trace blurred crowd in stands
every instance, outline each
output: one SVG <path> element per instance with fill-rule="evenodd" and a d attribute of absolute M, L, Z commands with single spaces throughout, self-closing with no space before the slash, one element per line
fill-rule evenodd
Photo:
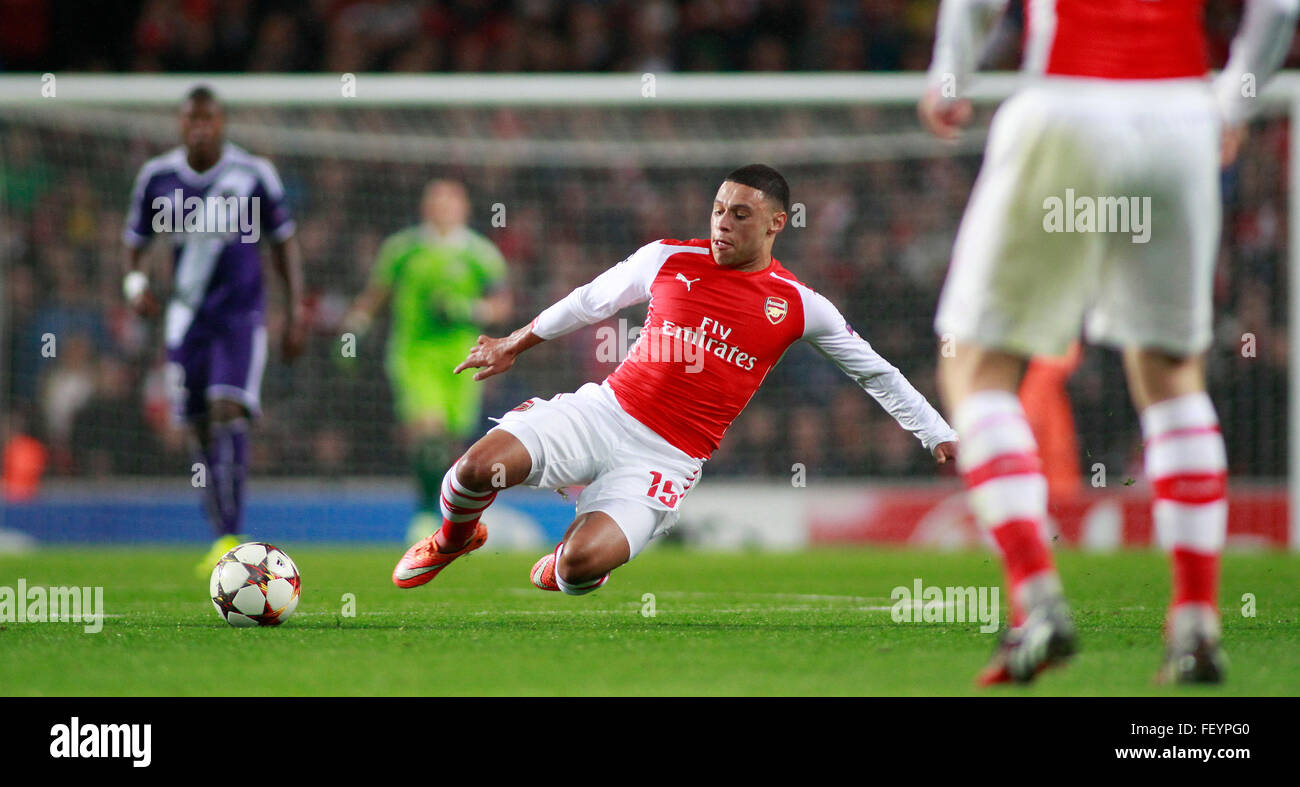
<path fill-rule="evenodd" d="M 642 244 L 662 237 L 705 237 L 710 199 L 722 174 L 744 161 L 720 162 L 716 168 L 429 167 L 325 157 L 249 146 L 272 157 L 283 176 L 303 247 L 314 332 L 308 355 L 289 368 L 273 354 L 261 390 L 266 413 L 252 442 L 256 475 L 400 475 L 406 470 L 383 368 L 382 326 L 363 342 L 355 360 L 339 352 L 339 319 L 364 282 L 384 236 L 416 221 L 418 194 L 429 177 L 452 176 L 467 182 L 474 205 L 472 225 L 499 245 L 510 265 L 515 315 L 490 333 L 509 331 Z M 132 45 L 98 59 L 94 49 L 60 55 L 70 65 L 137 70 L 201 69 L 488 70 L 923 68 L 928 60 L 935 4 L 889 0 L 870 2 L 322 2 L 270 3 L 196 0 L 138 3 L 138 13 L 124 15 Z M 49 475 L 85 477 L 186 473 L 191 459 L 182 433 L 170 424 L 159 326 L 130 314 L 121 299 L 122 227 L 127 197 L 137 168 L 165 144 L 23 125 L 0 112 L 0 260 L 4 260 L 2 380 L 9 405 L 0 429 L 7 467 L 43 466 Z M 807 220 L 778 239 L 775 255 L 807 283 L 829 295 L 864 337 L 936 403 L 932 317 L 957 224 L 978 167 L 978 156 L 934 157 L 850 164 L 782 167 Z M 1239 162 L 1225 174 L 1224 234 L 1215 288 L 1218 339 L 1210 355 L 1210 378 L 1236 476 L 1281 477 L 1286 471 L 1287 314 L 1286 247 L 1288 123 L 1262 118 Z M 815 477 L 933 477 L 929 456 L 845 376 L 807 346 L 795 345 L 735 425 L 709 466 L 709 475 L 789 476 L 796 461 Z M 1141 478 L 1140 438 L 1115 355 L 1089 348 L 1068 384 L 1084 473 L 1096 463 Z M 539 345 L 511 373 L 485 383 L 485 415 L 495 415 L 531 396 L 549 396 L 610 372 L 606 335 L 589 328 L 573 338 Z M 527 117 L 484 110 L 469 124 L 484 134 L 515 136 Z M 0 10 L 17 5 L 45 11 L 47 37 L 54 39 L 63 3 L 0 0 Z M 661 133 L 690 137 L 698 117 L 666 113 Z M 0 35 L 7 66 L 43 63 L 41 51 L 16 58 L 8 25 Z M 354 125 L 382 132 L 410 130 L 380 112 Z M 872 127 L 865 116 L 863 133 L 915 128 L 905 107 L 901 119 Z M 281 322 L 278 295 L 267 297 L 273 349 Z M 22 496 L 22 474 L 5 480 L 7 496 Z M 166 272 L 169 252 L 158 244 L 154 270 Z M 507 209 L 505 227 L 489 222 L 498 203 Z M 644 311 L 620 325 L 633 330 Z"/>
<path fill-rule="evenodd" d="M 61 0 L 0 0 L 0 68 L 11 70 L 216 71 L 429 72 L 671 71 L 924 70 L 928 64 L 937 0 L 265 0 L 120 0 L 100 4 Z M 1240 0 L 1209 0 L 1206 15 L 1213 61 L 1222 63 L 1240 12 Z"/>

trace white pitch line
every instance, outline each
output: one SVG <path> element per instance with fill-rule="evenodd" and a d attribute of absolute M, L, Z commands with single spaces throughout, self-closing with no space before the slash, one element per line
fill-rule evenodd
<path fill-rule="evenodd" d="M 782 598 L 803 601 L 825 601 L 829 602 L 840 601 L 852 603 L 877 602 L 889 600 L 888 596 L 855 596 L 804 594 L 734 591 L 713 592 L 693 591 L 666 591 L 662 592 L 646 591 L 655 593 L 657 598 L 706 598 L 729 597 L 752 598 Z M 508 588 L 503 592 L 518 595 L 535 595 L 536 589 Z"/>
<path fill-rule="evenodd" d="M 783 598 L 807 601 L 842 601 L 855 603 L 888 600 L 887 596 L 856 596 L 757 592 L 737 591 L 715 592 L 692 591 L 667 591 L 656 595 L 666 597 L 702 597 L 733 596 L 763 598 Z"/>
<path fill-rule="evenodd" d="M 874 611 L 887 612 L 893 608 L 887 607 L 846 607 L 836 608 L 805 606 L 784 606 L 780 607 L 760 606 L 747 607 L 717 608 L 685 608 L 673 610 L 666 610 L 661 607 L 656 608 L 656 615 L 663 614 L 744 614 L 771 612 L 831 613 L 835 612 Z M 594 614 L 639 614 L 640 604 L 622 610 L 600 609 L 540 610 L 482 610 L 474 613 L 479 616 L 496 614 L 517 615 L 571 615 Z"/>

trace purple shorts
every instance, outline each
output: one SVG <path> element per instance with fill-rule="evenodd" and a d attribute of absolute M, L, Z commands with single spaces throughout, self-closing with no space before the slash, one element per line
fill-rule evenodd
<path fill-rule="evenodd" d="M 211 331 L 190 331 L 179 346 L 167 348 L 167 379 L 174 415 L 181 420 L 188 421 L 207 414 L 209 401 L 222 399 L 238 402 L 244 405 L 252 416 L 260 414 L 260 387 L 267 356 L 266 331 L 259 314 L 254 313 L 233 318 L 218 329 Z"/>

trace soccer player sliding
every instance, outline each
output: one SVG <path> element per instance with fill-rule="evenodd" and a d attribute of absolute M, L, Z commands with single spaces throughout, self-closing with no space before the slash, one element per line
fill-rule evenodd
<path fill-rule="evenodd" d="M 640 338 L 609 378 L 548 400 L 530 399 L 506 414 L 451 467 L 441 484 L 442 529 L 409 549 L 394 568 L 393 583 L 408 588 L 426 584 L 455 559 L 481 547 L 489 535 L 480 518 L 501 489 L 519 484 L 548 489 L 585 484 L 576 504 L 576 517 L 558 547 L 535 563 L 530 577 L 537 588 L 579 595 L 603 586 L 610 574 L 675 524 L 685 497 L 699 483 L 702 466 L 783 353 L 797 340 L 807 340 L 868 392 L 942 464 L 957 457 L 954 431 L 904 376 L 855 333 L 831 302 L 796 279 L 771 253 L 774 241 L 786 225 L 790 191 L 784 177 L 768 166 L 752 164 L 728 174 L 714 198 L 709 239 L 652 242 L 541 313 L 532 323 L 501 339 L 481 336 L 455 374 L 475 367 L 475 381 L 506 372 L 525 349 L 609 318 L 630 305 L 651 301 Z"/>
<path fill-rule="evenodd" d="M 159 310 L 142 265 L 145 248 L 158 234 L 166 234 L 174 255 L 173 291 L 164 316 L 169 391 L 176 417 L 189 424 L 197 456 L 207 469 L 203 493 L 216 539 L 208 555 L 196 567 L 197 575 L 206 578 L 221 555 L 243 541 L 244 481 L 248 470 L 248 421 L 259 413 L 260 386 L 267 355 L 262 270 L 258 242 L 265 238 L 271 245 L 273 265 L 284 282 L 286 325 L 282 340 L 282 356 L 289 362 L 302 353 L 306 339 L 300 255 L 279 175 L 269 161 L 224 141 L 224 112 L 211 89 L 201 86 L 189 91 L 178 113 L 182 145 L 145 163 L 136 178 L 124 235 L 127 250 L 126 299 L 135 311 L 150 317 Z"/>
<path fill-rule="evenodd" d="M 1212 282 L 1221 221 L 1218 165 L 1234 156 L 1250 99 L 1281 62 L 1294 30 L 1298 0 L 1250 2 L 1226 68 L 1214 83 L 1209 83 L 1201 0 L 1049 0 L 1026 6 L 1025 71 L 1035 75 L 994 117 L 983 165 L 959 230 L 934 326 L 946 347 L 939 361 L 941 395 L 963 441 L 960 466 L 977 519 L 1001 551 L 1012 602 L 1011 625 L 979 681 L 984 684 L 1032 680 L 1042 669 L 1065 662 L 1075 651 L 1075 630 L 1044 534 L 1046 487 L 1036 444 L 1015 392 L 1028 357 L 1062 355 L 1086 321 L 1087 339 L 1121 349 L 1133 403 L 1139 412 L 1156 527 L 1171 550 L 1174 595 L 1166 618 L 1167 655 L 1158 677 L 1169 683 L 1215 683 L 1224 677 L 1218 609 L 1219 556 L 1226 538 L 1226 453 L 1214 406 L 1205 389 L 1204 355 L 1212 339 Z M 1005 6 L 1007 0 L 943 0 L 927 92 L 918 107 L 922 123 L 940 138 L 951 139 L 971 116 L 970 102 L 962 98 L 975 57 L 975 17 L 982 7 Z M 1044 217 L 1047 206 L 1069 189 L 1099 204 L 1094 231 L 1052 231 Z M 1151 205 L 1139 226 L 1115 227 L 1138 218 L 1126 210 L 1137 198 Z"/>

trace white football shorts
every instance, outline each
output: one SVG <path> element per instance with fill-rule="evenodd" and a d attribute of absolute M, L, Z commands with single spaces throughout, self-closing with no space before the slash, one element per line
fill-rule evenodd
<path fill-rule="evenodd" d="M 495 428 L 509 432 L 523 443 L 532 461 L 532 469 L 524 484 L 535 488 L 558 489 L 573 485 L 586 485 L 577 500 L 576 515 L 599 511 L 613 518 L 627 538 L 631 557 L 636 557 L 653 538 L 667 532 L 676 523 L 682 499 L 700 478 L 703 461 L 689 456 L 623 410 L 608 384 L 587 383 L 574 393 L 561 393 L 548 400 L 532 398 L 503 415 Z"/>
<path fill-rule="evenodd" d="M 1160 349 L 1182 357 L 1202 352 L 1211 344 L 1212 282 L 1221 222 L 1219 174 L 1220 121 L 1206 80 L 1123 81 L 1048 77 L 1017 93 L 999 108 L 991 126 L 984 160 L 958 233 L 935 324 L 938 335 L 1024 355 L 1061 355 L 1086 323 L 1087 340 L 1112 346 Z"/>

